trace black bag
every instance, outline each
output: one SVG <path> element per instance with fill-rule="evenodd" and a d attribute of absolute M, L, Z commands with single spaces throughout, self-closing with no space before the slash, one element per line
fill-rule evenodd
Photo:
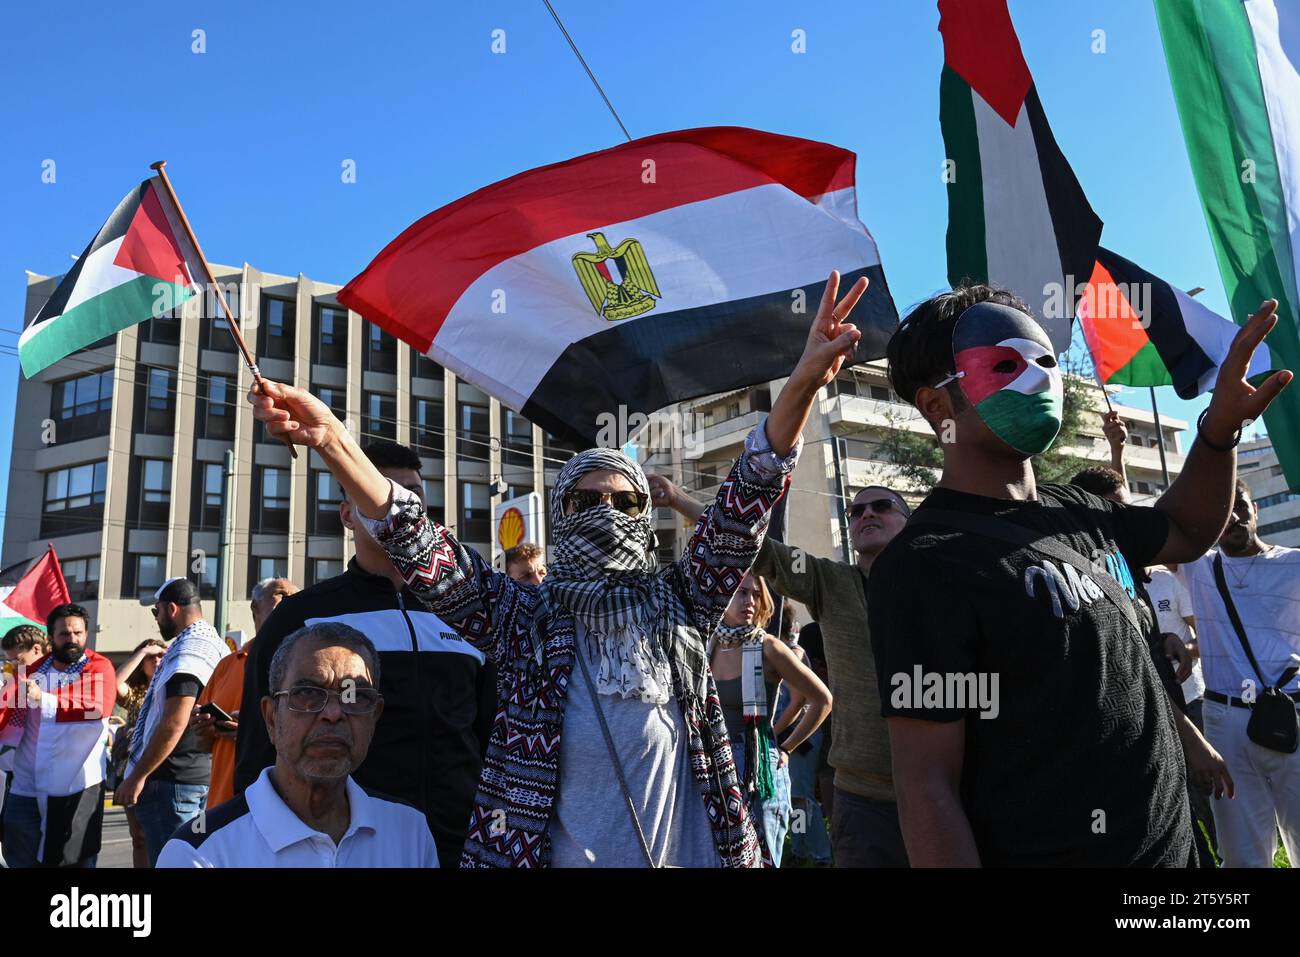
<path fill-rule="evenodd" d="M 1293 666 L 1285 670 L 1276 684 L 1270 684 L 1263 674 L 1252 650 L 1227 586 L 1220 553 L 1216 553 L 1213 563 L 1215 581 L 1234 629 L 1263 687 L 1252 706 L 1246 732 L 1251 741 L 1263 747 L 1286 754 L 1295 753 L 1300 743 L 1300 717 L 1295 702 L 1281 689 L 1300 671 L 1300 667 Z"/>

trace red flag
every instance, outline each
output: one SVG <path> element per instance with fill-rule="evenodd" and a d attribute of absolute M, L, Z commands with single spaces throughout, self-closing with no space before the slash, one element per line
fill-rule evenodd
<path fill-rule="evenodd" d="M 39 623 L 44 623 L 50 611 L 59 605 L 69 603 L 71 598 L 56 554 L 51 544 L 47 551 L 14 587 L 13 591 L 4 597 L 4 604 L 17 614 Z"/>

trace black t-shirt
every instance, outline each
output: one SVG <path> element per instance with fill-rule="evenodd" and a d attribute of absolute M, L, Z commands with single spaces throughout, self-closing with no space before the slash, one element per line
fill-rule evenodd
<path fill-rule="evenodd" d="M 919 507 L 915 517 L 873 564 L 869 582 L 869 618 L 884 715 L 939 721 L 966 719 L 962 798 L 983 863 L 995 866 L 1186 866 L 1193 857 L 1183 758 L 1166 695 L 1156 674 L 1146 642 L 1094 582 L 1045 555 L 993 538 L 919 524 L 928 509 L 938 508 L 1000 518 L 1053 537 L 1106 567 L 1132 596 L 1135 582 L 1129 570 L 1150 564 L 1168 537 L 1168 520 L 1156 509 L 1116 505 L 1069 486 L 1043 485 L 1036 501 L 1010 501 L 936 488 Z M 934 675 L 950 693 L 926 697 L 939 686 Z"/>
<path fill-rule="evenodd" d="M 211 754 L 200 747 L 196 732 L 187 727 L 171 753 L 155 771 L 149 775 L 149 780 L 159 780 L 190 785 L 194 784 L 209 785 L 211 772 Z M 164 687 L 167 699 L 188 696 L 197 699 L 205 685 L 193 674 L 179 673 L 172 676 Z"/>

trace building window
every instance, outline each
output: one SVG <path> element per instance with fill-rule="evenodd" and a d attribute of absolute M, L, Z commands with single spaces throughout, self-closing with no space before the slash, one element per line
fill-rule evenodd
<path fill-rule="evenodd" d="M 1277 493 L 1260 498 L 1256 500 L 1256 504 L 1260 509 L 1264 509 L 1300 499 L 1300 493 L 1289 491 Z"/>
<path fill-rule="evenodd" d="M 217 596 L 217 582 L 219 574 L 218 557 L 204 555 L 202 569 L 197 575 L 197 583 L 201 600 L 214 600 Z"/>
<path fill-rule="evenodd" d="M 383 331 L 380 327 L 367 323 L 366 328 L 366 340 L 363 359 L 363 368 L 367 371 L 391 373 L 396 371 L 397 340 Z"/>
<path fill-rule="evenodd" d="M 843 445 L 844 453 L 847 458 L 851 458 L 870 461 L 873 457 L 873 452 L 874 446 L 870 443 L 866 441 L 858 439 L 845 439 Z"/>
<path fill-rule="evenodd" d="M 112 370 L 105 371 L 62 381 L 54 384 L 52 390 L 51 418 L 56 424 L 56 440 L 65 442 L 106 435 L 110 430 L 113 383 Z"/>
<path fill-rule="evenodd" d="M 471 462 L 485 463 L 489 461 L 490 443 L 490 412 L 487 406 L 462 402 L 458 404 L 458 458 Z"/>
<path fill-rule="evenodd" d="M 341 420 L 346 419 L 346 397 L 345 390 L 339 388 L 323 387 L 318 387 L 317 394 L 321 401 L 328 406 L 335 416 Z"/>
<path fill-rule="evenodd" d="M 445 484 L 443 479 L 422 478 L 424 497 L 427 514 L 436 522 L 443 523 L 445 514 Z"/>
<path fill-rule="evenodd" d="M 878 401 L 891 401 L 891 393 L 888 387 L 872 385 L 870 391 L 871 398 Z"/>
<path fill-rule="evenodd" d="M 45 491 L 41 528 L 41 535 L 55 535 L 92 530 L 102 524 L 107 471 L 106 460 L 52 471 L 46 474 Z"/>
<path fill-rule="evenodd" d="M 180 337 L 180 313 L 182 307 L 178 306 L 164 312 L 160 315 L 153 316 L 139 326 L 139 341 L 171 345 L 178 344 Z"/>
<path fill-rule="evenodd" d="M 312 361 L 325 365 L 346 367 L 348 346 L 348 316 L 346 310 L 336 307 L 317 305 L 316 310 L 314 340 L 315 354 Z"/>
<path fill-rule="evenodd" d="M 294 359 L 296 352 L 295 319 L 296 303 L 292 300 L 262 296 L 262 319 L 259 330 L 259 357 Z"/>
<path fill-rule="evenodd" d="M 194 471 L 194 489 L 192 495 L 192 523 L 194 528 L 208 530 L 220 528 L 223 487 L 223 467 L 220 463 L 203 462 L 198 464 Z"/>
<path fill-rule="evenodd" d="M 1143 447 L 1145 444 L 1141 435 L 1134 433 L 1130 433 L 1130 443 L 1135 446 Z"/>
<path fill-rule="evenodd" d="M 532 424 L 520 414 L 503 406 L 501 410 L 501 431 L 503 450 L 503 463 L 507 465 L 532 466 Z"/>
<path fill-rule="evenodd" d="M 256 506 L 257 516 L 256 530 L 260 532 L 286 532 L 289 526 L 290 472 L 286 469 L 259 467 L 255 473 L 257 477 L 257 487 L 260 491 L 260 498 Z M 262 575 L 255 580 L 261 580 Z"/>
<path fill-rule="evenodd" d="M 739 402 L 732 402 L 727 405 L 726 410 L 725 419 L 732 419 L 740 416 L 740 406 Z"/>
<path fill-rule="evenodd" d="M 156 554 L 137 554 L 128 556 L 123 592 L 123 598 L 144 598 L 154 594 L 166 578 L 164 573 L 165 556 Z"/>
<path fill-rule="evenodd" d="M 224 375 L 201 373 L 199 377 L 199 401 L 197 413 L 198 438 L 229 440 L 234 438 L 235 405 L 233 381 L 231 377 Z"/>
<path fill-rule="evenodd" d="M 313 559 L 310 564 L 312 576 L 311 585 L 342 575 L 345 566 L 341 560 L 331 559 Z"/>
<path fill-rule="evenodd" d="M 578 443 L 573 440 L 560 437 L 549 432 L 543 432 L 543 454 L 548 468 L 558 468 L 563 466 L 569 458 L 581 450 Z"/>
<path fill-rule="evenodd" d="M 322 535 L 340 535 L 343 528 L 339 511 L 339 507 L 343 499 L 343 493 L 337 482 L 328 471 L 313 471 L 312 494 L 311 533 Z"/>
<path fill-rule="evenodd" d="M 480 483 L 461 482 L 461 490 L 459 539 L 464 542 L 485 543 L 491 541 L 491 505 L 488 487 Z"/>
<path fill-rule="evenodd" d="M 171 462 L 166 460 L 138 459 L 139 479 L 140 490 L 137 511 L 138 527 L 163 527 L 167 525 L 170 506 Z"/>
<path fill-rule="evenodd" d="M 381 439 L 396 441 L 396 399 L 393 395 L 371 392 L 362 392 L 363 416 L 363 438 Z"/>
<path fill-rule="evenodd" d="M 97 601 L 100 572 L 100 558 L 61 559 L 60 565 L 69 591 L 70 601 L 77 602 Z"/>
<path fill-rule="evenodd" d="M 441 456 L 445 453 L 444 431 L 444 404 L 440 401 L 412 397 L 412 445 L 419 453 Z"/>
<path fill-rule="evenodd" d="M 250 556 L 249 563 L 249 582 L 258 582 L 268 578 L 287 578 L 288 561 L 286 557 L 278 556 Z"/>
<path fill-rule="evenodd" d="M 214 290 L 210 290 L 204 295 L 203 310 L 204 317 L 202 339 L 204 348 L 224 352 L 235 352 L 237 348 L 224 311 Z M 236 320 L 240 321 L 240 291 L 238 282 L 229 282 L 220 284 L 224 296 Z"/>
<path fill-rule="evenodd" d="M 440 381 L 444 380 L 444 372 L 443 367 L 433 360 L 412 350 L 414 355 L 413 370 L 412 374 L 416 377 Z"/>
<path fill-rule="evenodd" d="M 140 411 L 137 430 L 146 434 L 169 435 L 173 434 L 176 399 L 176 374 L 174 370 L 141 365 L 137 367 L 137 401 Z"/>

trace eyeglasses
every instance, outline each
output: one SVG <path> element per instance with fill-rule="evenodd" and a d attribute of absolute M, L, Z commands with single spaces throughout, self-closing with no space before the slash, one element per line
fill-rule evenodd
<path fill-rule="evenodd" d="M 595 490 L 576 489 L 567 493 L 563 500 L 566 510 L 571 505 L 575 512 L 582 512 L 601 504 L 604 500 L 608 499 L 613 508 L 631 517 L 638 517 L 645 511 L 649 498 L 646 494 L 635 491 L 600 492 Z"/>
<path fill-rule="evenodd" d="M 890 498 L 882 498 L 864 502 L 854 503 L 850 508 L 848 514 L 851 519 L 856 519 L 862 515 L 869 506 L 875 514 L 884 515 L 895 509 L 901 510 L 897 502 Z"/>
<path fill-rule="evenodd" d="M 274 693 L 272 697 L 277 698 L 286 695 L 288 708 L 292 711 L 304 713 L 319 713 L 324 710 L 330 697 L 335 696 L 339 697 L 341 710 L 347 715 L 366 715 L 374 711 L 382 697 L 381 693 L 374 688 L 362 687 L 351 688 L 340 691 L 313 686 L 302 686 Z"/>

